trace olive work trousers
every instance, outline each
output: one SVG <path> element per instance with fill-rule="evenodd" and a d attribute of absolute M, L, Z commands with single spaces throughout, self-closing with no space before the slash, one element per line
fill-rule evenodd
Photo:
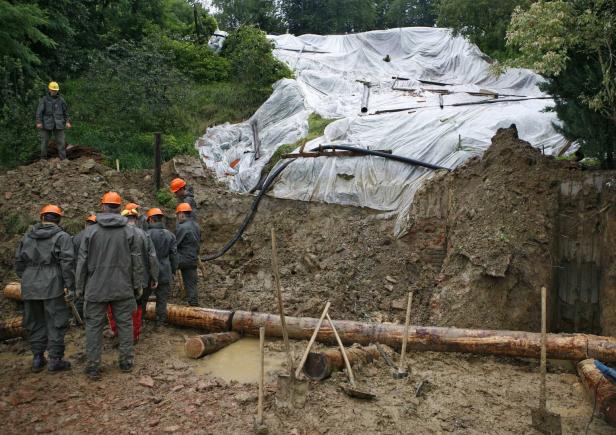
<path fill-rule="evenodd" d="M 186 292 L 188 305 L 191 306 L 199 306 L 198 297 L 198 277 L 197 268 L 195 265 L 194 267 L 184 268 L 180 269 Z"/>
<path fill-rule="evenodd" d="M 60 129 L 56 129 L 52 130 L 40 129 L 41 143 L 41 159 L 46 159 L 48 151 L 48 144 L 51 137 L 53 135 L 55 139 L 57 147 L 59 157 L 62 161 L 66 159 L 65 141 L 65 135 L 64 130 Z"/>
<path fill-rule="evenodd" d="M 24 300 L 24 327 L 28 331 L 32 354 L 43 354 L 47 349 L 49 358 L 63 358 L 65 349 L 64 337 L 69 324 L 70 312 L 63 296 L 59 296 L 55 298 L 39 300 Z"/>

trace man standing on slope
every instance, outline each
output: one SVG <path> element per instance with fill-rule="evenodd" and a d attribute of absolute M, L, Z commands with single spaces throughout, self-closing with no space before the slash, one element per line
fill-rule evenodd
<path fill-rule="evenodd" d="M 170 284 L 177 268 L 177 245 L 175 235 L 166 229 L 162 221 L 163 213 L 159 208 L 152 208 L 147 212 L 148 224 L 148 228 L 147 232 L 154 244 L 159 265 L 159 272 L 158 287 L 154 289 L 156 296 L 156 311 L 155 328 L 165 324 L 167 319 L 167 302 L 170 291 Z M 149 288 L 145 290 L 143 298 L 143 312 L 145 313 L 147 301 L 153 289 Z"/>
<path fill-rule="evenodd" d="M 192 187 L 187 185 L 184 179 L 176 178 L 171 181 L 170 186 L 170 190 L 175 194 L 177 203 L 178 205 L 182 203 L 188 203 L 191 207 L 192 210 L 191 215 L 191 219 L 197 220 L 197 210 L 198 210 L 193 191 Z"/>
<path fill-rule="evenodd" d="M 70 235 L 63 231 L 59 224 L 63 213 L 61 209 L 54 205 L 45 205 L 40 212 L 40 223 L 36 224 L 23 238 L 16 252 L 16 271 L 21 280 L 22 298 L 24 302 L 24 326 L 28 332 L 33 358 L 31 370 L 39 373 L 46 364 L 44 353 L 47 349 L 49 358 L 48 371 L 53 372 L 71 369 L 71 364 L 63 359 L 65 350 L 64 337 L 69 323 L 70 313 L 65 300 L 64 289 L 70 289 L 67 298 L 74 298 L 74 252 Z"/>
<path fill-rule="evenodd" d="M 102 334 L 107 320 L 106 315 L 107 306 L 111 305 L 112 312 L 118 327 L 119 337 L 119 368 L 125 372 L 131 372 L 133 364 L 132 312 L 136 309 L 136 299 L 141 298 L 143 286 L 148 284 L 143 282 L 143 265 L 136 233 L 127 224 L 127 219 L 120 215 L 121 197 L 117 192 L 107 192 L 102 196 L 101 203 L 102 213 L 97 214 L 97 225 L 90 226 L 83 235 L 77 262 L 77 296 L 85 298 L 84 310 L 86 327 L 86 348 L 87 360 L 86 375 L 93 380 L 101 379 Z"/>
<path fill-rule="evenodd" d="M 178 257 L 178 266 L 181 272 L 186 290 L 188 302 L 189 306 L 198 306 L 198 275 L 197 271 L 200 237 L 200 231 L 198 225 L 192 217 L 192 209 L 189 203 L 180 203 L 176 208 L 177 223 L 176 226 L 176 233 Z"/>
<path fill-rule="evenodd" d="M 57 145 L 58 154 L 61 160 L 66 160 L 65 141 L 65 137 L 64 130 L 72 127 L 66 102 L 59 94 L 59 86 L 57 82 L 51 81 L 48 86 L 48 94 L 43 97 L 39 102 L 36 113 L 36 127 L 40 130 L 41 140 L 41 159 L 47 158 L 47 150 L 48 142 L 53 134 Z"/>

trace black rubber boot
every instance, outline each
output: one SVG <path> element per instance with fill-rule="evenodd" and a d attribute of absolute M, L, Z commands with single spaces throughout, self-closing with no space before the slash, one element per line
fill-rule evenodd
<path fill-rule="evenodd" d="M 61 358 L 50 358 L 48 366 L 48 371 L 51 372 L 56 372 L 70 370 L 71 368 L 71 363 Z"/>
<path fill-rule="evenodd" d="M 86 367 L 85 372 L 85 373 L 90 380 L 97 381 L 101 380 L 102 376 L 101 371 L 101 369 L 97 367 Z"/>
<path fill-rule="evenodd" d="M 126 373 L 131 372 L 132 372 L 133 368 L 133 362 L 131 361 L 120 361 L 119 363 L 119 367 L 121 371 Z"/>
<path fill-rule="evenodd" d="M 38 353 L 33 356 L 31 371 L 35 373 L 41 372 L 44 368 L 47 362 L 44 356 L 44 353 Z"/>

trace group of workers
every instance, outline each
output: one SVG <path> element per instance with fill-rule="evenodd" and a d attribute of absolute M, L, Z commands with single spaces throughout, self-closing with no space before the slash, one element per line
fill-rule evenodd
<path fill-rule="evenodd" d="M 126 373 L 132 371 L 134 354 L 133 347 L 147 302 L 152 294 L 156 295 L 155 328 L 166 322 L 168 296 L 177 269 L 182 275 L 189 305 L 198 306 L 197 271 L 199 258 L 200 232 L 196 219 L 197 207 L 192 191 L 183 179 L 177 178 L 170 183 L 170 189 L 177 197 L 175 234 L 166 229 L 163 221 L 164 213 L 160 208 L 151 208 L 142 216 L 136 203 L 122 204 L 122 199 L 117 192 L 106 192 L 100 200 L 100 212 L 86 216 L 84 230 L 72 237 L 61 228 L 62 210 L 56 205 L 45 205 L 40 211 L 40 223 L 35 224 L 23 237 L 16 252 L 16 271 L 21 280 L 22 297 L 24 304 L 24 326 L 28 333 L 33 357 L 31 371 L 40 373 L 46 365 L 49 372 L 68 370 L 72 365 L 64 359 L 64 337 L 72 315 L 69 306 L 73 305 L 85 322 L 87 363 L 86 374 L 91 380 L 101 379 L 101 359 L 104 329 L 108 321 L 117 332 L 119 344 L 119 368 Z"/>

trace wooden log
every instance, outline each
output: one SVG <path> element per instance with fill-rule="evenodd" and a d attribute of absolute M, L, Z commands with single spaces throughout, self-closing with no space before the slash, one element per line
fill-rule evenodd
<path fill-rule="evenodd" d="M 198 328 L 210 333 L 223 332 L 227 332 L 231 330 L 231 319 L 233 315 L 233 311 L 225 310 L 210 309 L 198 307 L 192 307 L 168 304 L 167 315 L 168 322 L 181 326 Z M 155 303 L 149 302 L 146 308 L 146 318 L 150 320 L 155 320 Z"/>
<path fill-rule="evenodd" d="M 345 367 L 344 359 L 339 349 L 329 349 L 323 352 L 310 352 L 303 368 L 304 375 L 313 380 L 322 380 L 328 378 L 335 369 L 341 370 Z M 353 347 L 346 350 L 347 356 L 352 367 L 353 366 L 363 364 L 370 363 L 379 357 L 379 352 L 376 346 L 372 345 L 365 347 Z"/>
<path fill-rule="evenodd" d="M 587 359 L 578 363 L 577 368 L 578 373 L 583 384 L 594 407 L 601 417 L 611 425 L 616 427 L 616 385 L 606 378 L 596 367 L 594 359 Z"/>
<path fill-rule="evenodd" d="M 409 349 L 417 351 L 458 352 L 516 357 L 540 358 L 540 333 L 502 330 L 485 330 L 439 327 L 424 327 L 411 325 L 407 336 Z M 208 332 L 225 332 L 233 330 L 243 335 L 258 336 L 260 326 L 266 327 L 266 335 L 272 337 L 282 337 L 279 314 L 210 309 L 195 307 L 185 307 L 168 304 L 168 322 L 183 326 L 202 328 Z M 547 358 L 579 361 L 590 358 L 610 363 L 616 362 L 616 338 L 584 334 L 560 334 L 548 333 L 546 346 Z M 400 350 L 405 326 L 398 325 L 339 320 L 334 322 L 343 343 L 350 345 L 356 343 L 366 346 L 372 343 L 381 343 Z M 286 317 L 289 337 L 298 340 L 309 340 L 319 319 L 313 318 Z M 329 344 L 335 344 L 335 340 L 329 325 L 324 324 L 318 332 L 317 341 Z M 150 303 L 147 308 L 147 317 L 154 320 L 154 305 Z"/>
<path fill-rule="evenodd" d="M 5 297 L 10 299 L 21 300 L 21 287 L 20 282 L 10 282 L 5 286 L 4 291 L 4 295 Z"/>
<path fill-rule="evenodd" d="M 13 338 L 19 337 L 23 337 L 27 335 L 26 331 L 22 324 L 23 324 L 23 318 L 20 316 L 8 320 L 0 321 L 0 341 L 7 340 Z"/>
<path fill-rule="evenodd" d="M 240 334 L 233 332 L 223 332 L 221 333 L 215 333 L 190 337 L 185 341 L 185 354 L 190 358 L 197 359 L 209 354 L 213 353 L 237 341 L 241 338 Z"/>
<path fill-rule="evenodd" d="M 424 327 L 411 325 L 408 334 L 408 348 L 417 351 L 457 352 L 516 357 L 540 358 L 540 333 L 518 331 L 482 330 L 440 327 Z M 548 358 L 579 361 L 592 356 L 606 362 L 616 362 L 616 338 L 595 336 L 584 334 L 547 334 L 547 341 L 546 345 Z M 334 322 L 343 343 L 348 345 L 356 343 L 366 346 L 372 343 L 383 343 L 395 349 L 400 349 L 404 332 L 404 325 L 372 323 L 340 320 Z M 281 337 L 282 333 L 278 316 L 272 314 L 241 311 L 235 311 L 232 320 L 232 329 L 246 335 L 257 336 L 259 327 L 264 326 L 269 337 Z M 319 319 L 310 318 L 287 317 L 286 321 L 290 338 L 308 341 Z M 336 344 L 330 325 L 324 324 L 317 335 L 317 341 L 329 344 Z"/>

